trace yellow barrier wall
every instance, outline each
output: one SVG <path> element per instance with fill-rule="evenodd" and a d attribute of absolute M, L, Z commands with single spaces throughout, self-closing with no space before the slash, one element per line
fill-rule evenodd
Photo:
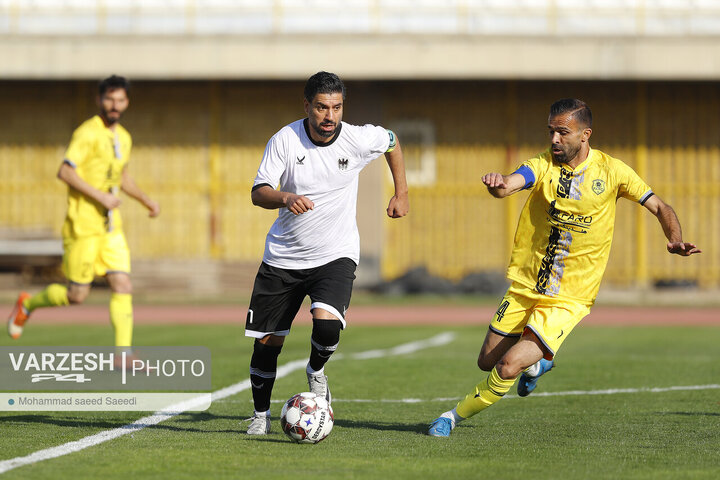
<path fill-rule="evenodd" d="M 417 153 L 429 149 L 434 159 L 433 179 L 411 184 L 411 215 L 399 221 L 384 220 L 384 230 L 362 232 L 363 238 L 375 237 L 384 278 L 393 278 L 416 266 L 425 266 L 433 273 L 454 279 L 477 270 L 505 270 L 516 222 L 526 194 L 503 200 L 492 199 L 480 182 L 483 174 L 492 171 L 507 172 L 547 146 L 546 121 L 550 102 L 563 97 L 580 97 L 591 106 L 596 120 L 590 144 L 634 166 L 660 196 L 675 207 L 683 225 L 686 240 L 695 242 L 705 250 L 698 258 L 684 259 L 666 254 L 664 237 L 656 220 L 643 208 L 621 199 L 606 282 L 616 285 L 645 284 L 662 279 L 690 279 L 706 286 L 717 286 L 720 275 L 720 255 L 714 245 L 720 231 L 720 86 L 710 83 L 470 81 L 398 82 L 349 82 L 345 119 L 353 123 L 371 122 L 402 131 L 402 126 L 420 122 L 432 131 L 433 144 L 429 147 L 403 141 L 410 167 L 417 168 Z M 138 184 L 162 204 L 162 217 L 149 221 L 143 208 L 126 198 L 122 210 L 134 259 L 208 259 L 258 262 L 262 254 L 264 237 L 276 214 L 250 205 L 249 190 L 267 141 L 280 127 L 302 116 L 302 82 L 196 82 L 136 82 L 131 93 L 131 106 L 123 122 L 135 139 L 130 169 Z M 0 107 L 5 126 L 0 131 L 0 229 L 59 234 L 65 211 L 65 187 L 54 177 L 72 130 L 94 112 L 95 85 L 89 82 L 0 82 Z M 385 182 L 385 204 L 392 188 L 385 168 L 381 178 L 364 177 L 363 182 Z"/>
<path fill-rule="evenodd" d="M 584 99 L 594 112 L 594 131 L 590 144 L 634 166 L 659 196 L 674 206 L 683 226 L 685 239 L 699 245 L 705 252 L 688 260 L 666 253 L 664 235 L 656 219 L 645 209 L 622 199 L 618 208 L 615 238 L 604 281 L 618 286 L 647 284 L 660 280 L 694 280 L 704 286 L 718 286 L 720 255 L 715 247 L 720 229 L 720 115 L 720 86 L 709 83 L 583 82 L 453 82 L 437 83 L 396 84 L 386 88 L 385 107 L 390 116 L 421 115 L 430 118 L 437 128 L 437 180 L 434 185 L 411 188 L 413 214 L 404 222 L 386 221 L 387 247 L 383 252 L 383 275 L 392 278 L 415 266 L 425 266 L 433 273 L 456 279 L 475 270 L 506 268 L 517 217 L 527 195 L 522 193 L 503 201 L 492 198 L 480 184 L 481 175 L 490 171 L 509 172 L 525 159 L 548 147 L 546 121 L 550 104 L 558 98 L 573 97 Z"/>

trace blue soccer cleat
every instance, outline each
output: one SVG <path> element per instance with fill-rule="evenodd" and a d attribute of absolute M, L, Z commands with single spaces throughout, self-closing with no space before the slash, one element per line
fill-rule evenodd
<path fill-rule="evenodd" d="M 537 372 L 532 372 L 535 376 L 530 376 L 527 371 L 522 374 L 519 380 L 517 388 L 517 392 L 519 396 L 524 397 L 528 396 L 536 387 L 538 378 L 552 369 L 554 365 L 553 361 L 542 358 L 541 360 L 529 368 L 531 372 L 534 368 Z"/>
<path fill-rule="evenodd" d="M 454 427 L 454 422 L 449 418 L 443 417 L 439 417 L 432 422 L 428 431 L 428 435 L 438 437 L 449 437 L 451 432 Z"/>

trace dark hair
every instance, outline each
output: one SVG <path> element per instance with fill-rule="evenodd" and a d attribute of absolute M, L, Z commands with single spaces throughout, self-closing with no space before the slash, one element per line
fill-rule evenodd
<path fill-rule="evenodd" d="M 550 106 L 550 116 L 551 118 L 562 114 L 569 113 L 585 128 L 592 128 L 592 113 L 588 105 L 582 100 L 566 98 L 557 101 Z"/>
<path fill-rule="evenodd" d="M 112 90 L 120 88 L 124 89 L 129 95 L 130 83 L 125 77 L 119 76 L 113 74 L 101 81 L 98 85 L 98 92 L 100 96 L 103 96 L 108 90 Z"/>
<path fill-rule="evenodd" d="M 344 84 L 340 78 L 335 74 L 323 71 L 320 71 L 309 78 L 306 83 L 304 90 L 304 97 L 308 102 L 312 102 L 316 95 L 320 93 L 324 94 L 341 93 L 344 101 L 346 94 L 346 89 Z"/>

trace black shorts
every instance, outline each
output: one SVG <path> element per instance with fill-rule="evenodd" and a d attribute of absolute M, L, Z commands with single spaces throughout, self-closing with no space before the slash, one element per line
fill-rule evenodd
<path fill-rule="evenodd" d="M 356 263 L 348 258 L 341 258 L 321 266 L 308 269 L 291 270 L 278 268 L 262 263 L 256 277 L 246 321 L 246 336 L 261 338 L 269 334 L 284 336 L 288 335 L 293 321 L 299 310 L 306 295 L 311 297 L 311 309 L 320 308 L 331 313 L 341 320 L 343 329 L 346 325 L 344 316 L 350 302 L 353 282 L 355 278 Z"/>

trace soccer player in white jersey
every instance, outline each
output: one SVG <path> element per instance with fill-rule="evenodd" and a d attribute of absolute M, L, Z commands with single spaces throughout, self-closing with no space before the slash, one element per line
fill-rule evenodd
<path fill-rule="evenodd" d="M 373 125 L 356 126 L 342 122 L 346 87 L 336 74 L 319 72 L 309 78 L 304 88 L 304 107 L 307 117 L 287 125 L 274 135 L 268 143 L 252 189 L 252 204 L 268 209 L 279 209 L 279 215 L 267 235 L 263 260 L 256 277 L 247 317 L 245 335 L 255 339 L 250 365 L 250 376 L 255 413 L 249 420 L 248 434 L 262 435 L 270 432 L 270 401 L 277 368 L 277 362 L 284 340 L 305 297 L 310 295 L 313 320 L 310 356 L 306 371 L 310 391 L 331 399 L 324 366 L 339 344 L 340 331 L 346 326 L 345 314 L 350 302 L 354 273 L 359 260 L 359 237 L 356 221 L 356 209 L 359 172 L 372 161 L 384 153 L 393 178 L 396 193 L 389 201 L 387 215 L 392 218 L 404 217 L 410 209 L 403 156 L 397 139 L 392 131 Z"/>
<path fill-rule="evenodd" d="M 452 409 L 433 421 L 428 432 L 431 436 L 448 437 L 458 422 L 473 416 L 501 399 L 510 389 L 519 375 L 518 394 L 525 397 L 534 390 L 538 377 L 552 368 L 554 355 L 575 326 L 588 314 L 596 296 L 609 255 L 612 240 L 617 200 L 621 197 L 637 202 L 657 217 L 668 241 L 666 248 L 669 253 L 687 256 L 701 252 L 694 244 L 683 241 L 681 227 L 673 208 L 661 200 L 641 178 L 625 163 L 589 146 L 592 129 L 592 115 L 589 107 L 578 99 L 562 99 L 551 105 L 548 123 L 550 148 L 526 161 L 512 174 L 489 173 L 482 178 L 492 196 L 502 198 L 527 188 L 531 192 L 520 215 L 507 275 L 512 283 L 491 322 L 478 358 L 478 366 L 490 374 Z"/>

